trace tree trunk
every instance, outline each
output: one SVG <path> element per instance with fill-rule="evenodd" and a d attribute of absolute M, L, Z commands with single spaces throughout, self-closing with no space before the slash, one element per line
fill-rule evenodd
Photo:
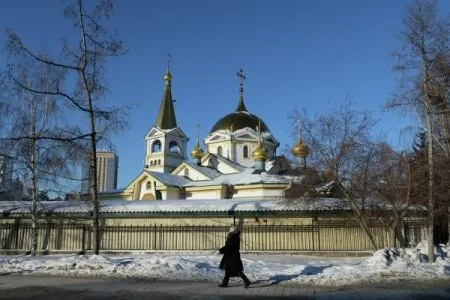
<path fill-rule="evenodd" d="M 427 146 L 427 154 L 428 176 L 428 242 L 428 252 L 429 262 L 434 262 L 434 206 L 434 167 L 433 144 L 433 130 L 431 110 L 430 103 L 428 95 L 428 71 L 424 62 L 424 72 L 423 85 L 424 103 L 426 121 L 427 131 L 427 137 L 428 141 Z"/>
<path fill-rule="evenodd" d="M 435 257 L 434 256 L 434 192 L 434 166 L 433 157 L 432 126 L 431 113 L 427 103 L 426 108 L 426 118 L 428 137 L 427 153 L 428 171 L 428 233 L 428 252 L 429 262 L 434 262 Z"/>
<path fill-rule="evenodd" d="M 31 243 L 31 255 L 36 257 L 37 249 L 37 242 L 38 238 L 37 225 L 37 188 L 36 167 L 37 163 L 36 162 L 36 134 L 35 111 L 33 106 L 32 111 L 31 138 L 30 141 L 30 171 L 31 187 L 32 209 L 31 214 L 32 218 Z"/>
<path fill-rule="evenodd" d="M 392 225 L 391 232 L 391 245 L 389 245 L 393 248 L 396 248 L 397 246 L 397 233 L 398 227 L 400 223 L 400 220 L 396 220 Z"/>
<path fill-rule="evenodd" d="M 99 208 L 100 208 L 98 196 L 97 174 L 97 170 L 96 147 L 96 140 L 95 131 L 93 131 L 91 141 L 91 148 L 92 152 L 91 156 L 90 169 L 91 191 L 92 195 L 93 213 L 92 215 L 93 219 L 93 223 L 94 245 L 94 254 L 98 255 L 100 248 L 100 232 L 99 223 L 100 213 Z M 92 121 L 93 117 L 93 114 L 91 114 L 91 126 L 95 126 Z"/>
<path fill-rule="evenodd" d="M 100 248 L 100 230 L 99 226 L 100 210 L 100 206 L 98 196 L 97 171 L 97 161 L 96 138 L 95 113 L 92 98 L 93 92 L 92 87 L 89 86 L 86 72 L 88 51 L 86 39 L 87 39 L 85 28 L 82 1 L 78 0 L 78 5 L 80 20 L 80 28 L 82 52 L 82 59 L 81 57 L 82 66 L 79 72 L 83 85 L 84 92 L 87 98 L 87 102 L 90 126 L 90 140 L 91 152 L 89 177 L 91 184 L 92 206 L 92 210 L 94 241 L 94 254 L 98 255 Z"/>
<path fill-rule="evenodd" d="M 354 212 L 357 216 L 357 219 L 360 226 L 366 234 L 370 241 L 372 245 L 374 251 L 378 250 L 378 249 L 377 245 L 369 228 L 364 217 L 359 210 Z"/>

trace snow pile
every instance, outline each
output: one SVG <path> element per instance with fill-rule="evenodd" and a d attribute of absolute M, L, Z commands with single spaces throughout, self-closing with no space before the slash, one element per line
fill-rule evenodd
<path fill-rule="evenodd" d="M 436 262 L 429 264 L 427 254 L 426 241 L 423 241 L 413 248 L 403 249 L 398 249 L 388 248 L 376 251 L 371 257 L 367 258 L 359 264 L 351 266 L 346 265 L 338 266 L 333 266 L 323 271 L 323 274 L 316 274 L 316 278 L 310 280 L 309 283 L 323 285 L 334 286 L 363 283 L 388 281 L 397 280 L 421 280 L 444 279 L 450 279 L 450 260 L 448 256 L 450 246 L 441 245 L 435 248 Z M 304 278 L 299 278 L 298 282 L 305 282 Z"/>
<path fill-rule="evenodd" d="M 288 283 L 316 285 L 321 286 L 339 286 L 372 282 L 378 282 L 398 280 L 415 280 L 450 279 L 450 271 L 449 246 L 436 247 L 435 251 L 437 258 L 435 262 L 430 264 L 425 262 L 427 258 L 426 242 L 422 242 L 417 247 L 405 249 L 385 249 L 377 251 L 369 258 L 323 258 L 295 255 L 257 255 L 243 254 L 242 256 L 246 275 L 254 282 L 261 284 Z M 141 254 L 134 254 L 126 256 L 112 255 L 54 255 L 33 257 L 29 256 L 0 256 L 0 274 L 39 274 L 63 276 L 78 276 L 155 279 L 162 280 L 185 280 L 219 282 L 223 276 L 223 271 L 218 268 L 221 256 L 196 252 L 179 254 L 163 254 L 159 253 Z"/>

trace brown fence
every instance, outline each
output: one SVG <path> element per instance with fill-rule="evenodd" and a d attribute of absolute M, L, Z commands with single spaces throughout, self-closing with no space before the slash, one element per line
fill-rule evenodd
<path fill-rule="evenodd" d="M 242 232 L 241 250 L 252 251 L 363 251 L 372 250 L 371 244 L 367 236 L 356 223 L 329 221 L 316 221 L 309 225 L 279 225 L 255 224 L 243 225 Z M 188 226 L 184 225 L 148 225 L 144 226 L 102 226 L 101 231 L 101 250 L 215 250 L 223 246 L 229 226 L 205 225 Z M 92 249 L 93 234 L 92 227 L 84 222 L 67 224 L 55 223 L 40 223 L 38 227 L 38 244 L 39 250 L 55 250 L 80 251 Z M 17 221 L 14 223 L 0 224 L 0 248 L 6 250 L 29 250 L 31 246 L 31 223 Z M 396 236 L 396 246 L 406 246 L 414 244 L 426 238 L 426 222 L 406 222 L 399 227 Z M 370 229 L 379 249 L 393 245 L 391 232 L 384 227 L 372 224 Z"/>

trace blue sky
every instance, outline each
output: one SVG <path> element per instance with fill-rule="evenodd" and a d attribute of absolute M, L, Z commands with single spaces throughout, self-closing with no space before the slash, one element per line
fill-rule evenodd
<path fill-rule="evenodd" d="M 381 107 L 395 89 L 395 75 L 391 71 L 392 61 L 388 53 L 399 47 L 397 36 L 403 26 L 401 22 L 406 1 L 322 0 L 299 1 L 237 0 L 220 1 L 212 0 L 167 0 L 163 1 L 119 0 L 111 24 L 130 48 L 127 55 L 108 62 L 106 77 L 110 91 L 107 100 L 110 104 L 134 106 L 129 118 L 130 129 L 113 137 L 119 157 L 119 187 L 126 185 L 143 169 L 144 137 L 155 121 L 162 95 L 167 52 L 172 54 L 173 93 L 178 124 L 190 138 L 188 149 L 192 148 L 196 135 L 195 123 L 200 122 L 200 136 L 204 137 L 219 118 L 235 109 L 238 102 L 238 80 L 235 73 L 242 67 L 247 75 L 245 97 L 247 109 L 262 118 L 282 145 L 293 143 L 288 116 L 293 110 L 305 108 L 310 115 L 332 109 L 335 104 L 350 96 L 358 108 L 372 110 L 379 123 L 373 133 L 385 135 L 391 144 L 398 147 L 400 130 L 411 123 L 411 119 L 394 112 L 382 112 Z M 57 51 L 61 37 L 73 34 L 69 23 L 61 17 L 67 1 L 51 0 L 4 0 L 0 12 L 0 28 L 13 28 L 31 48 Z M 450 12 L 450 1 L 439 1 L 439 7 L 446 12 Z M 1 34 L 0 43 L 4 44 L 5 36 Z"/>

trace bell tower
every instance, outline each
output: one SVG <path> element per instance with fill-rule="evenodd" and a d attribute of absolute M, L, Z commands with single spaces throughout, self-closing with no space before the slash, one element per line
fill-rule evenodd
<path fill-rule="evenodd" d="M 164 83 L 165 81 L 164 91 L 156 123 L 145 137 L 146 143 L 146 151 L 144 167 L 147 171 L 170 172 L 187 159 L 186 151 L 188 138 L 181 129 L 177 125 L 171 90 L 172 84 L 172 76 L 170 70 L 170 55 L 168 55 L 168 65 L 167 70 L 164 76 Z"/>

